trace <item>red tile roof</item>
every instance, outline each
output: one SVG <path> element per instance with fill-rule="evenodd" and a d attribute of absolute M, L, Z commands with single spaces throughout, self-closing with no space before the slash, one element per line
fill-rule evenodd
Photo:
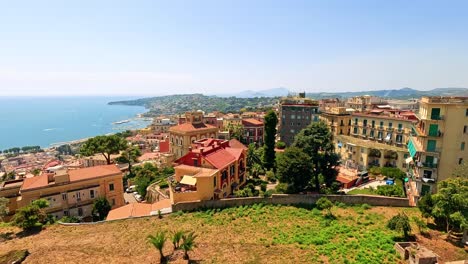
<path fill-rule="evenodd" d="M 106 220 L 112 220 L 123 219 L 127 218 L 134 217 L 150 216 L 151 212 L 160 210 L 171 207 L 170 199 L 165 199 L 152 204 L 140 203 L 133 203 L 111 210 L 107 216 Z"/>
<path fill-rule="evenodd" d="M 222 149 L 220 149 L 205 156 L 205 159 L 217 169 L 221 169 L 225 167 L 237 159 L 230 152 L 225 149 L 220 148 Z"/>
<path fill-rule="evenodd" d="M 245 126 L 263 126 L 263 122 L 252 118 L 242 119 L 242 124 Z"/>
<path fill-rule="evenodd" d="M 87 168 L 72 170 L 68 170 L 69 182 L 74 182 L 84 180 L 119 174 L 122 172 L 116 165 L 104 165 L 102 166 L 96 166 Z M 40 175 L 35 177 L 25 179 L 21 190 L 28 190 L 45 187 L 49 185 L 48 174 L 44 173 Z"/>
<path fill-rule="evenodd" d="M 248 149 L 247 146 L 246 146 L 242 143 L 236 139 L 232 139 L 230 140 L 229 141 L 229 146 L 232 148 L 242 149 L 246 150 Z"/>
<path fill-rule="evenodd" d="M 43 187 L 48 185 L 48 174 L 42 173 L 44 174 L 30 178 L 28 178 L 24 179 L 23 185 L 21 188 L 21 190 L 25 190 L 39 188 Z"/>
<path fill-rule="evenodd" d="M 83 180 L 101 177 L 114 175 L 116 174 L 120 174 L 121 172 L 120 168 L 113 164 L 109 165 L 107 165 L 90 167 L 81 169 L 73 170 L 69 170 L 68 173 L 70 177 L 70 182 Z"/>
<path fill-rule="evenodd" d="M 186 132 L 202 130 L 212 129 L 216 129 L 218 128 L 209 124 L 199 123 L 201 124 L 184 123 L 179 125 L 171 127 L 169 130 L 169 131 L 173 131 Z"/>

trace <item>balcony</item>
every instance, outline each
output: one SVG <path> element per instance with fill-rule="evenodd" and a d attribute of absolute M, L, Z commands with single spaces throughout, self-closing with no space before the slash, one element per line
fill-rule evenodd
<path fill-rule="evenodd" d="M 387 131 L 391 132 L 395 130 L 393 129 L 395 128 L 389 127 L 388 126 Z"/>
<path fill-rule="evenodd" d="M 437 163 L 433 163 L 423 162 L 422 165 L 423 167 L 430 168 L 437 168 L 438 166 L 438 164 Z"/>
<path fill-rule="evenodd" d="M 403 129 L 402 129 L 396 129 L 395 131 L 400 134 L 405 132 L 404 131 Z"/>
<path fill-rule="evenodd" d="M 441 137 L 443 136 L 443 132 L 439 131 L 433 132 L 434 131 L 430 131 L 428 134 L 429 137 Z"/>

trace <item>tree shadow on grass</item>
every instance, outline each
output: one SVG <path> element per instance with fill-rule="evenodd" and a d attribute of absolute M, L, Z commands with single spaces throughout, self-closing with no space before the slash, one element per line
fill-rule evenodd
<path fill-rule="evenodd" d="M 411 233 L 408 237 L 402 236 L 393 236 L 393 238 L 392 238 L 394 242 L 416 242 L 416 236 L 412 234 Z"/>
<path fill-rule="evenodd" d="M 7 232 L 5 233 L 1 233 L 0 236 L 0 242 L 11 240 L 15 237 L 13 237 L 14 233 L 15 232 Z"/>
<path fill-rule="evenodd" d="M 42 231 L 42 227 L 35 227 L 37 228 L 27 229 L 23 230 L 17 233 L 16 232 L 16 237 L 21 238 L 22 238 L 38 234 Z"/>

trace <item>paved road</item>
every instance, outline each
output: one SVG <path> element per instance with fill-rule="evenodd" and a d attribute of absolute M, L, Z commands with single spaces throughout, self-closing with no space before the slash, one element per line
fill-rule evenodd
<path fill-rule="evenodd" d="M 134 196 L 133 193 L 126 193 L 125 191 L 124 195 L 124 199 L 126 203 L 137 203 L 137 201 Z"/>

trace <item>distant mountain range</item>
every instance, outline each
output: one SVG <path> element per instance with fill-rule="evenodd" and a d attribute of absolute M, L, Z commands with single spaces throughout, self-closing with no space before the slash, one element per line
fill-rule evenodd
<path fill-rule="evenodd" d="M 334 92 L 306 93 L 307 97 L 319 99 L 324 98 L 346 98 L 355 96 L 368 95 L 400 99 L 417 98 L 424 96 L 468 96 L 468 88 L 440 88 L 424 91 L 414 89 L 405 87 L 400 89 L 379 90 L 352 92 Z M 214 96 L 223 97 L 251 98 L 260 97 L 279 97 L 286 96 L 292 93 L 286 88 L 282 87 L 258 91 L 248 90 L 235 93 L 223 94 L 213 94 Z"/>
<path fill-rule="evenodd" d="M 414 89 L 410 88 L 400 88 L 402 89 L 388 90 L 360 91 L 358 92 L 343 92 L 331 93 L 327 92 L 315 93 L 306 93 L 307 97 L 319 99 L 324 98 L 347 98 L 355 96 L 368 95 L 383 97 L 399 99 L 419 98 L 422 96 L 468 96 L 468 88 L 438 88 L 430 90 L 424 91 Z"/>
<path fill-rule="evenodd" d="M 218 94 L 212 94 L 212 95 L 220 97 L 230 97 L 245 98 L 266 97 L 281 97 L 286 96 L 289 94 L 289 90 L 285 88 L 281 87 L 280 88 L 276 88 L 264 90 L 256 91 L 250 90 L 246 90 L 239 92 L 234 93 Z"/>

